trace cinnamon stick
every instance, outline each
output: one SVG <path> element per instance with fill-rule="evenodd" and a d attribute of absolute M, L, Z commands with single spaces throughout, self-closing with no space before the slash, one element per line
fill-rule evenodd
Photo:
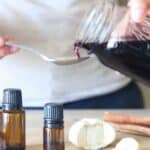
<path fill-rule="evenodd" d="M 134 124 L 139 125 L 150 126 L 150 117 L 145 117 L 135 116 L 120 114 L 114 113 L 108 112 L 110 113 L 106 113 L 104 116 L 104 120 L 110 122 L 116 123 L 127 124 Z"/>
<path fill-rule="evenodd" d="M 116 128 L 116 131 L 121 132 L 121 133 L 127 133 L 127 134 L 138 135 L 138 136 L 147 136 L 147 135 L 145 135 L 144 133 L 140 133 L 136 131 L 131 131 L 131 130 L 118 129 Z M 149 137 L 149 136 L 148 136 Z"/>
<path fill-rule="evenodd" d="M 118 131 L 123 132 L 134 134 L 148 136 L 150 136 L 150 128 L 148 127 L 146 127 L 138 125 L 128 124 L 119 124 L 113 123 L 114 128 Z"/>

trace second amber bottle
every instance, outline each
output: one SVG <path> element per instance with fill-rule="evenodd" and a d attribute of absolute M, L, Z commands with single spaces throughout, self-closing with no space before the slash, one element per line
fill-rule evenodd
<path fill-rule="evenodd" d="M 46 150 L 64 150 L 64 130 L 63 113 L 63 106 L 58 104 L 49 103 L 45 105 L 44 110 L 44 121 L 43 138 L 43 149 Z"/>

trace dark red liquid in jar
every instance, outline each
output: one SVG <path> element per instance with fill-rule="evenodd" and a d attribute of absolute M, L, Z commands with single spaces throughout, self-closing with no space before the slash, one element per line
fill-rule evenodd
<path fill-rule="evenodd" d="M 138 80 L 150 85 L 150 41 L 130 41 L 128 42 L 122 41 L 120 42 L 115 42 L 112 47 L 112 44 L 110 47 L 109 43 L 102 43 L 102 44 L 94 42 L 92 43 L 85 43 L 79 42 L 75 43 L 75 47 L 78 47 L 86 49 L 89 52 L 95 53 L 101 62 L 105 65 L 126 75 L 136 80 Z"/>

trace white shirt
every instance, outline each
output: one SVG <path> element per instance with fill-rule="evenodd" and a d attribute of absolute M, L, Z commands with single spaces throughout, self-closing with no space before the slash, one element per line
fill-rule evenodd
<path fill-rule="evenodd" d="M 46 102 L 54 102 L 63 103 L 81 99 L 84 98 L 93 96 L 106 94 L 117 90 L 128 84 L 130 80 L 124 76 L 117 73 L 105 67 L 96 59 L 90 59 L 76 65 L 64 66 L 58 66 L 54 64 L 48 64 L 32 54 L 27 52 L 22 51 L 16 55 L 7 58 L 1 61 L 0 66 L 1 70 L 0 87 L 1 89 L 9 87 L 21 88 L 23 92 L 25 106 L 42 106 Z M 87 11 L 93 1 L 87 0 L 26 0 L 0 0 L 0 35 L 8 35 L 13 37 L 22 44 L 35 48 L 50 57 L 54 57 L 73 56 L 73 44 L 76 38 L 76 32 L 80 24 L 85 11 Z"/>

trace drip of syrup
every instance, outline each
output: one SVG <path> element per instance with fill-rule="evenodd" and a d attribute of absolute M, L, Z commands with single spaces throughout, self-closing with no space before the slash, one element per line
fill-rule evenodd
<path fill-rule="evenodd" d="M 74 49 L 75 54 L 77 57 L 77 59 L 80 59 L 81 55 L 80 57 L 79 47 L 75 46 Z"/>

